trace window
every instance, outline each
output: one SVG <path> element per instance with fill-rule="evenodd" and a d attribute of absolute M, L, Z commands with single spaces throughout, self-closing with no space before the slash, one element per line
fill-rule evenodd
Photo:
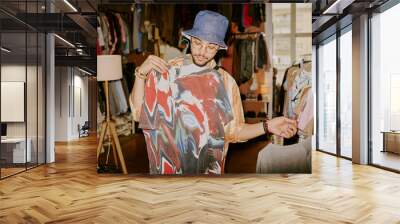
<path fill-rule="evenodd" d="M 318 51 L 318 62 L 319 66 L 318 73 L 318 125 L 318 146 L 317 144 L 318 149 L 324 151 L 336 154 L 336 135 L 337 131 L 336 124 L 336 54 L 336 39 L 332 38 L 329 42 L 319 46 Z"/>
<path fill-rule="evenodd" d="M 341 142 L 340 151 L 342 156 L 350 158 L 352 157 L 352 34 L 351 29 L 349 31 L 341 35 L 340 40 L 340 144 Z"/>
<path fill-rule="evenodd" d="M 312 4 L 304 4 L 286 3 L 284 4 L 272 4 L 273 34 L 274 32 L 273 39 L 273 66 L 278 70 L 278 84 L 282 80 L 286 69 L 295 63 L 297 63 L 302 59 L 309 60 L 311 59 L 312 45 L 312 29 L 311 24 L 312 18 Z"/>
<path fill-rule="evenodd" d="M 273 25 L 273 29 L 275 34 L 290 34 L 291 32 L 291 4 L 272 4 L 272 11 Z"/>
<path fill-rule="evenodd" d="M 312 14 L 310 13 L 312 6 L 312 4 L 296 4 L 296 33 L 310 33 L 312 29 Z"/>
<path fill-rule="evenodd" d="M 400 147 L 399 143 L 394 142 L 400 142 L 400 133 L 396 135 L 390 132 L 400 130 L 400 72 L 399 61 L 400 43 L 399 45 L 400 34 L 395 27 L 398 27 L 398 21 L 400 21 L 400 4 L 399 4 L 379 14 L 374 15 L 371 19 L 372 51 L 371 58 L 372 62 L 371 81 L 371 94 L 370 105 L 371 103 L 370 119 L 372 123 L 371 127 L 372 155 L 372 163 L 378 165 L 397 170 L 400 170 L 400 155 L 392 152 L 397 151 Z M 394 147 L 386 147 L 391 144 Z M 385 138 L 390 136 L 391 140 Z"/>

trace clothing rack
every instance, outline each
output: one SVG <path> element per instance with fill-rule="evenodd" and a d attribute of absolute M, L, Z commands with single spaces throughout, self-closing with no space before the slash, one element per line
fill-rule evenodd
<path fill-rule="evenodd" d="M 262 32 L 246 32 L 248 33 L 244 32 L 246 33 L 235 33 L 231 34 L 231 36 L 233 39 L 252 40 L 259 38 L 260 35 L 264 36 L 266 35 Z"/>
<path fill-rule="evenodd" d="M 292 66 L 290 67 L 301 67 L 302 64 L 310 63 L 313 61 L 309 60 L 299 59 L 301 60 L 293 62 Z"/>
<path fill-rule="evenodd" d="M 117 5 L 116 6 L 110 5 L 105 6 L 101 4 L 98 7 L 98 12 L 107 13 L 114 13 L 127 14 L 131 14 L 132 12 L 131 7 L 124 7 Z"/>

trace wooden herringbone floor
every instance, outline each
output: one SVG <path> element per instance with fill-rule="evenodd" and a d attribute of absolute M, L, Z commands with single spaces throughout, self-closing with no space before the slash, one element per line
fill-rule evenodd
<path fill-rule="evenodd" d="M 7 179 L 0 181 L 0 223 L 165 223 L 374 223 L 400 223 L 400 175 L 368 166 L 351 165 L 351 162 L 318 152 L 313 152 L 313 175 L 269 175 L 265 176 L 245 175 L 226 176 L 221 178 L 190 177 L 190 178 L 130 176 L 116 175 L 97 175 L 95 162 L 96 150 L 94 137 L 79 141 L 57 145 L 57 163 L 40 167 Z"/>

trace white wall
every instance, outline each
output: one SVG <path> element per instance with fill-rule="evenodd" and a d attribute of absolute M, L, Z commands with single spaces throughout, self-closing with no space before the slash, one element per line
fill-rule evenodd
<path fill-rule="evenodd" d="M 66 67 L 56 67 L 55 70 L 55 128 L 55 141 L 68 141 L 68 119 L 69 115 L 68 111 L 69 107 L 68 103 L 69 97 L 68 95 L 69 91 L 69 78 L 68 74 L 69 69 Z"/>
<path fill-rule="evenodd" d="M 78 128 L 78 124 L 83 125 L 85 121 L 88 121 L 88 78 L 81 72 L 75 68 L 69 67 L 56 67 L 56 77 L 55 106 L 55 124 L 56 128 L 55 137 L 55 141 L 67 141 L 79 138 Z M 80 105 L 82 111 L 80 112 Z"/>

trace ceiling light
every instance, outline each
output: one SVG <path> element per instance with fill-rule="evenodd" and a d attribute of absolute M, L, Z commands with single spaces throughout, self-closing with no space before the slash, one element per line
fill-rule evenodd
<path fill-rule="evenodd" d="M 2 47 L 0 48 L 2 52 L 3 51 L 7 53 L 10 53 L 12 51 L 6 48 Z"/>
<path fill-rule="evenodd" d="M 78 71 L 79 70 L 84 73 L 88 75 L 92 76 L 92 73 L 89 72 L 78 67 Z"/>
<path fill-rule="evenodd" d="M 78 12 L 78 10 L 67 0 L 63 0 L 65 4 L 67 4 L 74 12 Z"/>
<path fill-rule="evenodd" d="M 322 14 L 340 14 L 338 13 L 337 12 L 338 9 L 337 8 L 341 0 L 336 0 L 335 2 L 326 9 L 324 11 Z M 333 11 L 335 12 L 332 12 Z"/>
<path fill-rule="evenodd" d="M 56 34 L 53 35 L 62 41 L 66 44 L 73 48 L 75 48 L 75 45 L 65 39 L 60 36 Z"/>

